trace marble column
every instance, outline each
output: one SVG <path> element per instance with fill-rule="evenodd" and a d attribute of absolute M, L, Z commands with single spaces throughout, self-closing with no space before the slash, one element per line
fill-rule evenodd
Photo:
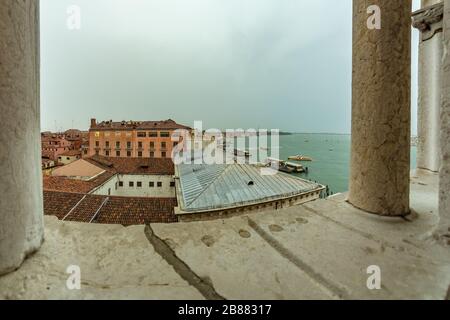
<path fill-rule="evenodd" d="M 35 251 L 40 247 L 43 240 L 43 212 L 40 137 L 39 84 L 39 1 L 31 0 L 1 0 L 0 6 L 0 147 L 0 275 L 13 271 L 19 267 L 27 256 Z"/>
<path fill-rule="evenodd" d="M 353 64 L 351 169 L 348 201 L 356 207 L 368 212 L 385 216 L 401 216 L 409 213 L 410 167 L 411 100 L 411 15 L 412 5 L 410 0 L 353 0 Z M 373 5 L 380 9 L 381 27 L 375 28 L 368 22 L 373 21 Z"/>
<path fill-rule="evenodd" d="M 419 60 L 419 89 L 418 112 L 418 135 L 417 168 L 434 172 L 438 172 L 440 167 L 440 121 L 442 70 L 441 61 L 443 53 L 443 3 L 439 1 L 431 1 L 422 1 L 422 8 L 413 14 L 413 27 L 420 29 Z"/>
<path fill-rule="evenodd" d="M 443 66 L 442 85 L 441 125 L 441 156 L 440 185 L 439 212 L 441 220 L 440 227 L 440 231 L 444 234 L 450 235 L 450 0 L 444 0 L 444 30 L 443 34 L 444 38 L 444 53 L 442 62 Z M 450 238 L 446 238 L 446 240 L 450 245 Z"/>

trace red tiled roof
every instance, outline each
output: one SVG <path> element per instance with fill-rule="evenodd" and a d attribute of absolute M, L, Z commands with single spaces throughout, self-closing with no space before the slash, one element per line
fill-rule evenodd
<path fill-rule="evenodd" d="M 66 217 L 65 221 L 90 222 L 97 212 L 96 218 L 91 222 L 105 224 L 120 224 L 125 226 L 152 223 L 170 223 L 179 221 L 174 213 L 174 208 L 177 204 L 176 198 L 144 198 L 112 197 L 93 195 L 88 195 L 64 192 L 44 191 L 44 211 L 46 215 L 51 215 L 62 219 Z"/>
<path fill-rule="evenodd" d="M 109 158 L 95 155 L 90 158 L 84 159 L 94 164 L 104 166 L 113 170 L 117 173 L 122 174 L 127 174 L 168 175 L 174 175 L 174 166 L 173 161 L 169 158 Z"/>
<path fill-rule="evenodd" d="M 61 154 L 59 155 L 61 156 L 81 156 L 81 151 L 79 150 L 70 150 L 65 152 Z"/>
<path fill-rule="evenodd" d="M 101 185 L 116 174 L 112 171 L 107 171 L 93 179 L 88 181 L 82 180 L 72 179 L 64 177 L 44 176 L 43 179 L 43 184 L 44 190 L 49 191 L 61 191 L 79 193 L 87 193 L 91 191 L 95 188 Z"/>
<path fill-rule="evenodd" d="M 44 191 L 44 213 L 47 215 L 57 216 L 59 220 L 63 219 L 66 214 L 83 198 L 83 194 L 70 193 L 64 192 L 58 192 Z"/>
<path fill-rule="evenodd" d="M 121 122 L 105 121 L 98 123 L 94 126 L 91 126 L 90 130 L 128 130 L 132 129 L 141 130 L 171 130 L 182 129 L 191 130 L 190 127 L 179 124 L 169 118 L 168 120 L 158 121 L 123 121 Z"/>

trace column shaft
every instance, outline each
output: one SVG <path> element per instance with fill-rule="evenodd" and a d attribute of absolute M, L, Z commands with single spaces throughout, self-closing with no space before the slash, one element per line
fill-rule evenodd
<path fill-rule="evenodd" d="M 351 168 L 349 202 L 360 209 L 380 215 L 395 216 L 409 214 L 411 109 L 410 104 L 411 68 L 411 14 L 412 6 L 410 0 L 353 0 L 353 73 L 352 96 L 352 139 Z M 381 29 L 369 29 L 367 22 L 370 16 L 367 9 L 371 5 L 377 5 L 381 10 Z"/>
<path fill-rule="evenodd" d="M 443 8 L 443 4 L 435 0 L 433 1 L 422 1 L 423 6 L 421 10 L 416 11 L 413 15 L 413 26 L 420 30 L 419 59 L 419 88 L 418 111 L 418 133 L 417 168 L 435 172 L 439 172 L 440 162 L 440 120 L 441 98 L 442 68 L 443 42 L 442 24 Z"/>
<path fill-rule="evenodd" d="M 448 234 L 450 231 L 450 0 L 444 0 L 444 45 L 443 70 L 442 93 L 441 120 L 441 156 L 442 162 L 440 172 L 440 195 L 439 200 L 440 228 L 442 233 Z"/>
<path fill-rule="evenodd" d="M 0 5 L 0 158 L 0 275 L 17 269 L 28 255 L 39 248 L 43 239 L 43 212 L 40 137 L 39 80 L 39 1 L 31 0 L 1 0 Z"/>

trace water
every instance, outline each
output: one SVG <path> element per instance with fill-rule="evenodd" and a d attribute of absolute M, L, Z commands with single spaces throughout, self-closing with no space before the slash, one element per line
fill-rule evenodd
<path fill-rule="evenodd" d="M 314 162 L 302 162 L 300 163 L 309 168 L 308 173 L 296 174 L 302 178 L 318 182 L 324 185 L 328 185 L 331 192 L 336 193 L 344 192 L 348 191 L 349 174 L 350 164 L 350 151 L 351 135 L 325 134 L 294 134 L 292 135 L 284 135 L 280 136 L 280 141 L 279 158 L 283 160 L 287 160 L 289 156 L 294 156 L 299 154 L 313 158 Z M 416 168 L 416 147 L 411 147 L 411 168 Z M 248 149 L 251 153 L 255 152 L 248 144 L 247 140 L 244 148 Z M 263 159 L 258 160 L 263 161 Z"/>
<path fill-rule="evenodd" d="M 349 174 L 350 164 L 350 149 L 351 135 L 313 134 L 295 134 L 293 135 L 280 136 L 280 159 L 286 159 L 290 156 L 299 154 L 311 157 L 315 160 L 312 162 L 302 162 L 303 165 L 309 168 L 309 173 L 298 174 L 303 178 L 315 181 L 329 186 L 331 192 L 336 193 L 348 191 Z M 411 148 L 411 167 L 416 168 L 416 147 Z"/>

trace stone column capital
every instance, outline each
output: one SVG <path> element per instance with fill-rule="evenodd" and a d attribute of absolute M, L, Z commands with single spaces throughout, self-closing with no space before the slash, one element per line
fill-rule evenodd
<path fill-rule="evenodd" d="M 413 12 L 412 17 L 412 26 L 417 29 L 421 31 L 421 41 L 426 41 L 432 38 L 436 34 L 443 31 L 443 22 L 444 6 L 443 2 L 437 4 L 425 7 L 417 11 Z"/>

